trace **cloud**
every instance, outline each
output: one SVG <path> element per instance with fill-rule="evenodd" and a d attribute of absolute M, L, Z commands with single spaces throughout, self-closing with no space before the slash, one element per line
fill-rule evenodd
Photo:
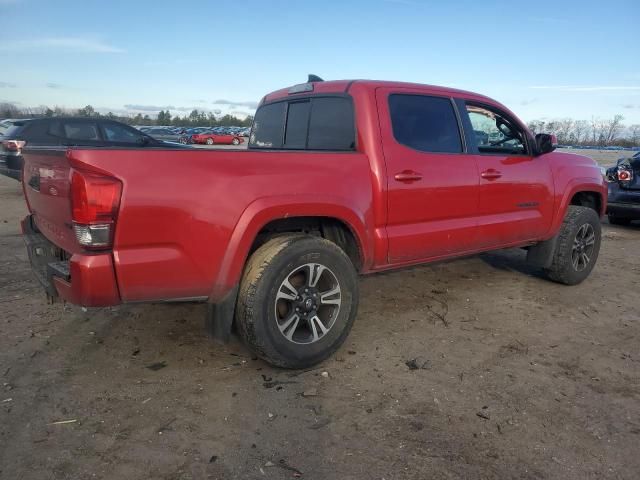
<path fill-rule="evenodd" d="M 63 86 L 59 84 L 53 83 L 47 83 L 46 86 L 47 88 L 52 89 L 59 89 L 63 88 Z"/>
<path fill-rule="evenodd" d="M 256 109 L 258 105 L 258 102 L 252 101 L 245 101 L 237 102 L 221 99 L 212 102 L 212 104 L 217 105 L 227 105 L 234 108 L 240 107 L 244 107 L 254 109 Z"/>
<path fill-rule="evenodd" d="M 182 107 L 170 105 L 159 106 L 155 105 L 127 104 L 122 106 L 129 111 L 150 112 L 158 112 L 162 110 L 167 110 L 177 112 L 190 112 L 194 110 L 198 110 L 200 112 L 211 112 L 211 110 L 205 108 L 193 106 L 182 106 Z M 220 111 L 214 111 L 215 113 Z"/>
<path fill-rule="evenodd" d="M 45 51 L 49 52 L 53 50 L 64 52 L 95 53 L 125 53 L 123 49 L 110 45 L 100 40 L 78 37 L 53 37 L 49 38 L 45 38 L 26 40 L 18 40 L 3 42 L 0 46 L 0 51 L 11 52 Z"/>
<path fill-rule="evenodd" d="M 529 89 L 548 90 L 554 90 L 568 92 L 585 92 L 608 91 L 640 91 L 640 86 L 617 86 L 605 85 L 589 86 L 567 85 L 542 85 L 538 86 L 530 86 Z"/>
<path fill-rule="evenodd" d="M 230 111 L 228 114 L 235 117 L 243 119 L 251 115 L 251 114 L 246 112 L 240 111 Z"/>
<path fill-rule="evenodd" d="M 158 112 L 162 110 L 173 110 L 176 108 L 173 106 L 157 106 L 151 105 L 129 104 L 125 104 L 123 108 L 130 110 L 143 111 L 154 112 Z"/>
<path fill-rule="evenodd" d="M 522 99 L 524 100 L 520 101 L 520 105 L 525 106 L 532 104 L 537 102 L 538 100 L 537 98 L 534 98 L 530 99 Z"/>
<path fill-rule="evenodd" d="M 0 82 L 0 88 L 16 88 L 17 85 L 13 83 L 7 82 Z"/>
<path fill-rule="evenodd" d="M 640 108 L 640 105 L 629 104 L 625 104 L 621 106 L 623 107 L 621 108 L 630 109 Z"/>

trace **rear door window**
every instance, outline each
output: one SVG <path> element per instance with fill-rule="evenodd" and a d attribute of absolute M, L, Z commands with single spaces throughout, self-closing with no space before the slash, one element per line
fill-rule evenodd
<path fill-rule="evenodd" d="M 64 132 L 64 136 L 70 140 L 89 141 L 99 141 L 100 139 L 97 124 L 92 122 L 83 122 L 65 121 L 63 125 Z"/>
<path fill-rule="evenodd" d="M 410 94 L 391 94 L 389 98 L 389 102 L 393 133 L 397 142 L 419 151 L 438 153 L 462 153 L 462 143 L 458 121 L 450 98 Z"/>

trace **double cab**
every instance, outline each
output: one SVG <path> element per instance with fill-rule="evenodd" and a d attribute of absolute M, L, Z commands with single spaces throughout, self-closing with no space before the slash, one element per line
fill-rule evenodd
<path fill-rule="evenodd" d="M 109 148 L 24 148 L 23 186 L 30 213 L 21 224 L 34 270 L 50 295 L 82 306 L 107 306 L 133 302 L 200 301 L 208 303 L 207 325 L 216 338 L 226 339 L 234 325 L 252 351 L 276 366 L 303 368 L 324 360 L 343 343 L 357 315 L 359 275 L 510 247 L 526 248 L 528 260 L 554 281 L 570 285 L 583 281 L 595 266 L 600 246 L 600 218 L 607 208 L 607 189 L 599 167 L 589 157 L 557 152 L 552 134 L 533 135 L 509 109 L 484 95 L 448 88 L 407 83 L 363 80 L 323 81 L 314 76 L 307 82 L 267 94 L 259 104 L 246 150 L 197 150 Z"/>

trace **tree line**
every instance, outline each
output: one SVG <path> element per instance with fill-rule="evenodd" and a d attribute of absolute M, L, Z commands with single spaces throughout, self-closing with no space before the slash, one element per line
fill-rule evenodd
<path fill-rule="evenodd" d="M 117 115 L 111 112 L 104 114 L 99 113 L 90 104 L 77 110 L 65 109 L 57 106 L 52 109 L 46 106 L 33 108 L 19 108 L 15 105 L 10 103 L 0 103 L 0 118 L 22 118 L 64 116 L 101 117 L 108 118 L 132 125 L 157 125 L 190 127 L 203 126 L 251 126 L 254 118 L 250 115 L 243 120 L 231 115 L 217 116 L 212 112 L 193 110 L 187 115 L 181 116 L 173 116 L 169 110 L 161 110 L 154 118 L 148 114 L 125 115 Z M 594 117 L 589 120 L 577 120 L 570 118 L 547 120 L 532 120 L 526 124 L 533 133 L 554 133 L 558 139 L 558 143 L 562 145 L 589 146 L 612 146 L 635 147 L 640 146 L 640 123 L 627 126 L 623 123 L 624 117 L 620 115 L 616 115 L 611 118 L 605 119 Z"/>
<path fill-rule="evenodd" d="M 528 128 L 535 134 L 540 133 L 552 133 L 556 135 L 560 145 L 591 146 L 611 146 L 634 147 L 640 146 L 640 123 L 627 126 L 623 123 L 624 117 L 620 115 L 615 115 L 611 118 L 605 119 L 594 117 L 589 120 L 577 120 L 569 118 L 550 120 L 534 120 L 527 123 Z"/>
<path fill-rule="evenodd" d="M 97 112 L 93 106 L 89 105 L 79 109 L 69 109 L 58 107 L 50 108 L 46 106 L 31 108 L 19 108 L 15 105 L 10 103 L 0 103 L 0 118 L 27 118 L 42 117 L 71 116 L 107 118 L 131 125 L 155 125 L 188 127 L 205 126 L 251 126 L 253 119 L 252 115 L 242 119 L 232 115 L 216 116 L 211 112 L 201 111 L 194 109 L 188 115 L 180 116 L 173 116 L 169 110 L 161 110 L 157 115 L 152 117 L 148 114 L 143 115 L 139 113 L 135 115 L 117 115 L 111 112 L 104 114 Z"/>

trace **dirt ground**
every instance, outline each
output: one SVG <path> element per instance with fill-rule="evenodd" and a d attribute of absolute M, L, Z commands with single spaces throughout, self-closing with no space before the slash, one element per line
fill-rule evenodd
<path fill-rule="evenodd" d="M 2 176 L 0 188 L 0 478 L 5 479 L 361 479 L 637 479 L 640 471 L 640 224 L 627 228 L 604 225 L 603 248 L 595 271 L 584 284 L 571 288 L 548 282 L 526 266 L 522 250 L 509 250 L 361 279 L 361 307 L 356 324 L 342 350 L 318 368 L 300 372 L 277 370 L 252 357 L 237 339 L 225 347 L 212 344 L 203 333 L 203 305 L 134 305 L 85 311 L 73 306 L 49 305 L 31 274 L 17 223 L 26 211 L 18 183 Z M 609 164 L 618 154 L 609 152 L 598 159 Z"/>

